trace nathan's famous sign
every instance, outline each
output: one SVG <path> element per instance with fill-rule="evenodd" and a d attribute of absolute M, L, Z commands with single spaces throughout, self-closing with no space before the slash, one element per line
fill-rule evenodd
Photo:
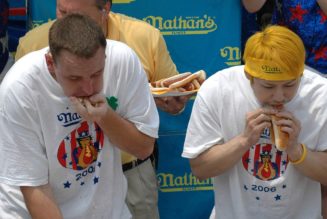
<path fill-rule="evenodd" d="M 153 26 L 159 29 L 163 35 L 186 35 L 203 34 L 207 34 L 216 30 L 218 27 L 213 17 L 206 15 L 201 16 L 203 17 L 197 16 L 185 16 L 187 17 L 180 16 L 176 16 L 171 19 L 165 19 L 160 16 L 148 16 L 142 19 L 147 22 Z"/>
<path fill-rule="evenodd" d="M 212 179 L 203 180 L 201 181 L 196 178 L 192 173 L 185 173 L 184 175 L 178 176 L 175 175 L 170 173 L 158 173 L 157 176 L 159 183 L 159 190 L 162 192 L 172 192 L 193 191 L 200 191 L 213 190 L 212 183 Z"/>
<path fill-rule="evenodd" d="M 240 48 L 236 46 L 236 47 L 231 46 L 227 46 L 225 47 L 220 49 L 220 56 L 226 60 L 225 63 L 227 66 L 231 66 L 240 65 L 241 63 L 241 50 Z"/>

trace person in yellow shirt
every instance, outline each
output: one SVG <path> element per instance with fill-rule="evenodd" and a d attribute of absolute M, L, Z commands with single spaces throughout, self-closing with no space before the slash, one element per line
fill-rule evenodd
<path fill-rule="evenodd" d="M 123 42 L 133 49 L 140 59 L 148 78 L 149 82 L 151 82 L 178 74 L 177 69 L 170 56 L 164 39 L 159 30 L 145 22 L 125 15 L 111 12 L 112 0 L 57 0 L 56 16 L 59 19 L 68 13 L 77 12 L 88 15 L 96 21 L 102 28 L 106 38 Z M 123 170 L 128 182 L 128 189 L 126 201 L 129 208 L 134 218 L 159 218 L 159 214 L 157 205 L 158 197 L 157 179 L 153 165 L 154 157 L 153 155 L 143 161 L 122 151 L 122 164 Z M 40 49 L 48 45 L 48 32 L 54 21 L 50 21 L 28 32 L 25 36 L 20 39 L 15 58 L 16 61 L 27 53 Z M 174 97 L 154 98 L 158 108 L 173 115 L 182 112 L 190 96 Z"/>

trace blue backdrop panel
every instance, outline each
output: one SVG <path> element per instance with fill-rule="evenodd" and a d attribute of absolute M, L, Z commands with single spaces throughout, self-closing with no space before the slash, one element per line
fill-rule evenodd
<path fill-rule="evenodd" d="M 239 0 L 209 0 L 205 1 L 191 0 L 118 0 L 114 1 L 112 11 L 126 14 L 144 20 L 160 30 L 165 39 L 172 58 L 180 72 L 194 72 L 202 69 L 206 71 L 208 77 L 220 70 L 227 67 L 241 64 L 241 8 Z M 173 116 L 160 111 L 159 150 L 160 154 L 157 175 L 159 182 L 159 211 L 162 219 L 180 218 L 195 219 L 208 218 L 214 203 L 212 187 L 212 180 L 199 181 L 192 175 L 188 160 L 181 157 L 187 125 L 193 104 L 193 98 L 187 105 L 186 109 L 181 115 Z M 55 18 L 55 0 L 46 1 L 34 0 L 30 2 L 30 19 L 31 27 Z"/>

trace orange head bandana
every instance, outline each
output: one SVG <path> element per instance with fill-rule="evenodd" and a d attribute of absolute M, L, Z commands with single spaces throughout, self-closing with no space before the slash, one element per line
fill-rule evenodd
<path fill-rule="evenodd" d="M 283 65 L 276 62 L 267 60 L 252 58 L 248 57 L 246 61 L 245 68 L 245 72 L 252 76 L 256 78 L 259 78 L 264 80 L 277 81 L 281 81 L 292 80 L 296 79 L 302 75 L 303 74 L 304 66 L 303 64 L 303 68 L 298 72 L 290 72 L 290 70 L 286 69 L 285 69 Z"/>

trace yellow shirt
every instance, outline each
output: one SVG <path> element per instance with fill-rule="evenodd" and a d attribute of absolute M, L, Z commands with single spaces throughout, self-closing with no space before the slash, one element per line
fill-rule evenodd
<path fill-rule="evenodd" d="M 134 50 L 140 59 L 150 82 L 169 77 L 178 74 L 176 67 L 170 56 L 165 42 L 159 30 L 147 23 L 143 21 L 117 13 L 110 12 L 108 16 L 108 31 L 107 38 L 110 39 L 120 41 L 125 43 Z M 41 25 L 28 32 L 24 37 L 20 38 L 18 47 L 16 52 L 15 59 L 16 61 L 23 56 L 28 53 L 48 46 L 48 33 L 50 28 L 54 21 L 49 22 Z M 124 164 L 136 159 L 134 156 L 122 152 L 122 163 Z"/>

